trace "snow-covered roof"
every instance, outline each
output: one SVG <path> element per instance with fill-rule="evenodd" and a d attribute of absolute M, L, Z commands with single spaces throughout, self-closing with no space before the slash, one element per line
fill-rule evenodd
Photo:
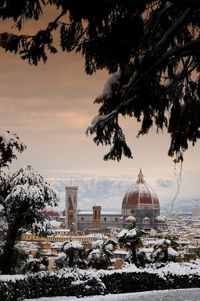
<path fill-rule="evenodd" d="M 91 211 L 78 211 L 77 215 L 91 215 L 94 213 Z"/>
<path fill-rule="evenodd" d="M 71 248 L 81 250 L 83 250 L 83 248 L 82 244 L 78 243 L 80 242 L 72 241 L 74 242 L 69 242 L 64 245 L 63 250 L 65 251 Z"/>
<path fill-rule="evenodd" d="M 60 227 L 62 223 L 63 222 L 61 222 L 54 220 L 50 220 L 49 222 L 52 227 Z"/>
<path fill-rule="evenodd" d="M 125 222 L 136 223 L 136 218 L 133 216 L 128 216 L 125 220 Z"/>
<path fill-rule="evenodd" d="M 162 223 L 164 223 L 166 220 L 167 219 L 163 216 L 156 216 L 155 218 L 155 222 Z"/>
<path fill-rule="evenodd" d="M 66 229 L 68 228 L 64 229 L 58 228 L 60 229 L 54 229 L 53 231 L 54 233 L 59 232 L 70 232 L 70 229 Z"/>
<path fill-rule="evenodd" d="M 112 211 L 101 211 L 101 216 L 107 215 L 106 216 L 110 215 L 121 216 L 121 213 L 120 212 Z M 80 211 L 76 214 L 81 215 L 93 215 L 93 211 Z"/>
<path fill-rule="evenodd" d="M 102 210 L 101 215 L 114 215 L 121 216 L 121 213 L 119 212 L 115 212 L 113 211 L 114 212 L 110 211 L 106 212 L 108 211 L 103 211 Z"/>

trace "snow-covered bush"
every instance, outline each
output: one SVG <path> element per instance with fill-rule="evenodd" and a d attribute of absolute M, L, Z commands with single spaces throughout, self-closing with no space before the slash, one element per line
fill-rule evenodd
<path fill-rule="evenodd" d="M 153 262 L 164 262 L 173 261 L 175 262 L 180 261 L 180 253 L 175 249 L 176 247 L 176 245 L 174 241 L 170 239 L 163 238 L 158 240 L 156 245 L 154 246 L 154 250 L 151 256 Z"/>
<path fill-rule="evenodd" d="M 133 265 L 129 265 L 129 267 L 121 270 L 109 271 L 103 271 L 72 269 L 64 269 L 60 270 L 55 273 L 41 272 L 28 275 L 0 275 L 0 300 L 7 301 L 12 301 L 44 297 L 63 296 L 76 296 L 77 287 L 73 284 L 83 283 L 87 284 L 87 279 L 99 277 L 106 287 L 106 293 L 124 293 L 142 291 L 166 289 L 186 288 L 199 287 L 200 279 L 200 268 L 199 270 L 200 261 L 196 261 L 189 263 L 170 263 L 159 269 L 148 267 L 144 269 L 137 268 Z"/>
<path fill-rule="evenodd" d="M 147 262 L 148 264 L 149 260 L 145 252 L 138 252 L 139 249 L 142 245 L 141 236 L 145 233 L 139 229 L 136 225 L 131 225 L 130 229 L 123 229 L 118 235 L 118 241 L 120 245 L 126 248 L 129 252 L 125 260 L 126 261 L 130 263 L 134 263 L 137 267 L 142 266 L 143 268 Z"/>
<path fill-rule="evenodd" d="M 46 271 L 48 270 L 48 266 L 49 262 L 47 258 L 44 255 L 41 249 L 38 249 L 35 254 L 34 257 L 28 259 L 22 268 L 22 272 L 27 273 L 35 273 L 41 271 Z"/>
<path fill-rule="evenodd" d="M 68 266 L 68 262 L 66 254 L 63 252 L 62 252 L 56 257 L 55 262 L 57 269 L 61 269 Z"/>
<path fill-rule="evenodd" d="M 28 259 L 24 266 L 22 270 L 24 271 L 22 272 L 29 273 L 35 273 L 41 271 L 46 271 L 48 266 L 48 261 L 45 260 L 45 258 L 40 259 L 36 258 L 32 258 Z"/>
<path fill-rule="evenodd" d="M 75 267 L 84 268 L 86 267 L 85 258 L 85 250 L 82 244 L 78 242 L 74 241 L 72 242 L 66 242 L 62 245 L 61 249 L 62 253 L 59 254 L 55 261 L 56 265 L 58 269 L 65 267 Z"/>
<path fill-rule="evenodd" d="M 102 238 L 104 239 L 98 240 L 94 243 L 93 243 L 92 247 L 87 253 L 88 266 L 90 267 L 90 266 L 97 269 L 107 269 L 111 264 L 111 259 L 113 256 L 113 252 L 115 251 L 117 243 L 114 241 L 106 238 Z"/>

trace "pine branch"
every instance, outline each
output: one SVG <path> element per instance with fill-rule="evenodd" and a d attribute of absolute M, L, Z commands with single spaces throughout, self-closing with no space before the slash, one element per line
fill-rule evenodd
<path fill-rule="evenodd" d="M 191 11 L 191 9 L 189 8 L 185 10 L 182 15 L 178 18 L 177 17 L 177 21 L 174 23 L 172 25 L 168 30 L 163 36 L 161 40 L 157 43 L 156 47 L 160 48 L 161 46 L 165 45 L 165 43 L 172 35 L 185 21 L 189 15 Z"/>

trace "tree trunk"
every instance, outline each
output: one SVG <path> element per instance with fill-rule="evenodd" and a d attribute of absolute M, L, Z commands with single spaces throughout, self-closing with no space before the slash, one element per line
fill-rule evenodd
<path fill-rule="evenodd" d="M 137 256 L 136 249 L 135 245 L 131 245 L 131 253 L 132 251 L 131 258 L 131 262 L 134 263 L 138 268 L 139 264 Z"/>
<path fill-rule="evenodd" d="M 19 228 L 19 224 L 15 219 L 15 222 L 9 225 L 8 226 L 8 230 L 5 244 L 3 249 L 3 253 L 1 257 L 0 264 L 0 266 L 2 274 L 12 274 L 14 273 L 13 266 L 13 261 L 14 247 L 17 240 L 17 236 Z"/>
<path fill-rule="evenodd" d="M 164 255 L 163 262 L 167 262 L 168 260 L 168 248 L 163 250 Z"/>

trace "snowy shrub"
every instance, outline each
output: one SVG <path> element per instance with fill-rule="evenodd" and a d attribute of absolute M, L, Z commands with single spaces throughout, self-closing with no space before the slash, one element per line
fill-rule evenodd
<path fill-rule="evenodd" d="M 193 263 L 182 264 L 176 263 L 171 263 L 160 269 L 151 268 L 139 269 L 132 265 L 125 269 L 114 271 L 103 271 L 72 269 L 63 269 L 55 273 L 41 272 L 24 276 L 22 275 L 0 276 L 0 300 L 5 301 L 13 301 L 43 297 L 66 296 L 76 296 L 77 287 L 73 284 L 86 283 L 88 279 L 98 277 L 106 287 L 106 293 L 124 293 L 142 291 L 167 289 L 190 288 L 199 287 L 200 277 L 199 266 L 200 262 L 195 262 Z M 87 294 L 94 294 L 93 289 Z"/>
<path fill-rule="evenodd" d="M 41 271 L 46 271 L 48 268 L 48 260 L 44 257 L 42 258 L 31 258 L 27 260 L 22 269 L 23 272 L 26 273 L 35 273 Z"/>
<path fill-rule="evenodd" d="M 75 280 L 74 276 L 63 277 L 60 275 L 52 274 L 45 272 L 40 272 L 30 275 L 26 276 L 22 279 L 18 279 L 3 281 L 0 280 L 0 300 L 5 301 L 15 301 L 22 300 L 25 298 L 31 299 L 32 298 L 37 298 L 47 296 L 46 297 L 63 295 L 68 296 L 76 294 L 71 290 L 71 282 Z"/>
<path fill-rule="evenodd" d="M 129 252 L 125 260 L 126 261 L 130 263 L 134 263 L 137 267 L 141 267 L 140 266 L 144 267 L 146 263 L 150 262 L 149 261 L 145 252 L 138 252 L 139 247 L 143 246 L 142 245 L 141 236 L 145 233 L 139 229 L 136 225 L 131 225 L 130 229 L 123 229 L 118 235 L 118 241 L 120 245 L 121 246 L 125 247 Z"/>
<path fill-rule="evenodd" d="M 93 244 L 91 249 L 87 252 L 88 266 L 90 266 L 97 269 L 107 269 L 111 264 L 111 259 L 113 256 L 113 252 L 115 251 L 117 243 L 112 240 L 110 240 L 106 238 L 103 239 L 99 240 L 98 240 L 94 243 Z"/>
<path fill-rule="evenodd" d="M 57 257 L 55 260 L 55 262 L 57 269 L 61 269 L 68 266 L 68 263 L 66 254 L 63 252 L 61 252 Z"/>
<path fill-rule="evenodd" d="M 154 246 L 154 250 L 151 256 L 153 261 L 156 262 L 164 262 L 173 261 L 175 262 L 180 261 L 180 256 L 179 252 L 175 250 L 172 246 L 174 246 L 174 242 L 172 240 L 163 238 L 163 239 L 158 240 L 156 245 Z"/>
<path fill-rule="evenodd" d="M 85 258 L 85 250 L 82 244 L 78 242 L 72 241 L 74 242 L 66 242 L 62 245 L 61 249 L 62 253 L 59 254 L 55 261 L 56 265 L 58 269 L 65 267 L 75 267 L 84 268 L 86 267 Z"/>

